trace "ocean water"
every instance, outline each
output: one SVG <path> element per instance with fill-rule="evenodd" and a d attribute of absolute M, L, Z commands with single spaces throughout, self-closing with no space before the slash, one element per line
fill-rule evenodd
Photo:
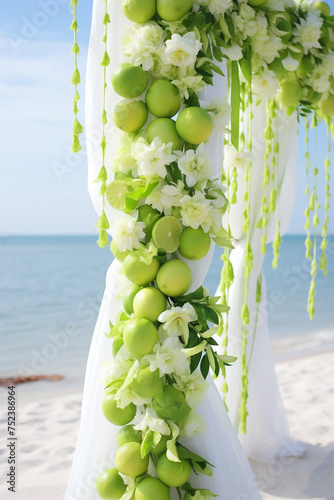
<path fill-rule="evenodd" d="M 96 245 L 94 236 L 56 237 L 0 237 L 0 296 L 0 340 L 1 344 L 0 365 L 0 377 L 29 374 L 50 374 L 57 373 L 65 376 L 66 383 L 70 382 L 81 389 L 89 347 L 105 284 L 105 275 L 112 258 L 109 248 L 101 250 Z M 316 314 L 313 322 L 309 321 L 306 311 L 306 303 L 309 283 L 308 264 L 304 257 L 304 237 L 295 236 L 284 237 L 278 270 L 272 270 L 270 253 L 266 256 L 264 268 L 267 284 L 267 290 L 270 332 L 274 351 L 277 355 L 288 352 L 297 352 L 307 346 L 313 349 L 326 347 L 334 342 L 334 236 L 329 240 L 329 275 L 327 279 L 319 272 L 317 279 Z M 213 295 L 218 285 L 221 264 L 220 251 L 217 247 L 205 284 Z"/>

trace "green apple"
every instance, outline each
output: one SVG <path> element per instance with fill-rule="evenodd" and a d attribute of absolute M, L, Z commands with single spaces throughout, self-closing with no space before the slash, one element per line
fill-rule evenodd
<path fill-rule="evenodd" d="M 286 80 L 280 83 L 281 89 L 280 96 L 280 100 L 283 105 L 289 107 L 297 107 L 299 103 L 303 96 L 303 92 L 299 82 L 296 78 L 292 80 Z"/>
<path fill-rule="evenodd" d="M 147 120 L 148 116 L 148 111 L 146 106 L 144 102 L 140 100 L 135 101 L 130 101 L 132 102 L 123 101 L 117 104 L 114 109 L 113 114 L 113 120 L 117 127 L 124 132 L 128 133 L 132 133 L 137 131 L 141 129 L 145 124 Z"/>
<path fill-rule="evenodd" d="M 128 442 L 120 447 L 117 452 L 115 458 L 115 462 L 116 466 L 120 473 L 130 477 L 136 477 L 140 475 L 145 473 L 148 467 L 149 461 L 148 455 L 142 458 L 141 453 L 141 444 L 134 442 Z"/>
<path fill-rule="evenodd" d="M 211 136 L 213 129 L 213 120 L 207 111 L 199 107 L 195 106 L 184 109 L 178 116 L 176 122 L 176 130 L 180 137 L 185 141 L 191 144 L 197 145 L 207 140 Z"/>
<path fill-rule="evenodd" d="M 122 300 L 124 311 L 129 315 L 130 315 L 134 312 L 133 309 L 133 304 L 135 296 L 142 288 L 141 286 L 136 285 L 132 285 L 128 287 L 127 287 L 122 295 Z"/>
<path fill-rule="evenodd" d="M 143 93 L 146 89 L 148 85 L 148 74 L 143 70 L 141 66 L 134 66 L 127 62 L 123 63 L 116 67 L 112 75 L 111 80 L 114 91 L 121 96 L 125 98 L 133 98 L 137 97 Z"/>
<path fill-rule="evenodd" d="M 137 317 L 146 319 L 152 322 L 157 321 L 161 313 L 165 311 L 167 307 L 167 301 L 166 297 L 160 290 L 155 287 L 147 287 L 140 290 L 135 296 L 133 302 L 133 311 Z"/>
<path fill-rule="evenodd" d="M 102 499 L 109 500 L 119 500 L 123 495 L 126 489 L 126 486 L 121 476 L 116 468 L 111 468 L 104 471 L 98 476 L 96 484 L 96 488 L 99 495 Z"/>
<path fill-rule="evenodd" d="M 192 8 L 192 0 L 157 0 L 157 10 L 159 15 L 163 20 L 171 22 L 177 21 L 187 14 Z"/>
<path fill-rule="evenodd" d="M 159 458 L 157 466 L 157 470 L 158 476 L 165 485 L 172 487 L 179 487 L 186 483 L 189 479 L 192 471 L 190 463 L 188 460 L 181 460 L 181 462 L 175 462 L 168 459 L 166 453 Z"/>
<path fill-rule="evenodd" d="M 202 228 L 194 229 L 190 227 L 186 227 L 183 231 L 180 238 L 179 251 L 181 255 L 187 259 L 192 260 L 198 260 L 203 258 L 208 252 L 210 248 L 211 244 L 211 238 L 209 234 L 204 232 Z"/>
<path fill-rule="evenodd" d="M 112 241 L 110 245 L 110 249 L 113 254 L 115 258 L 121 262 L 123 262 L 125 259 L 130 253 L 130 251 L 128 250 L 122 252 L 119 250 L 117 245 L 115 241 Z"/>
<path fill-rule="evenodd" d="M 158 287 L 164 294 L 168 296 L 175 297 L 183 295 L 188 290 L 191 285 L 192 281 L 192 277 L 190 269 L 183 261 L 176 259 L 168 261 L 162 265 L 157 274 L 156 278 Z"/>
<path fill-rule="evenodd" d="M 135 251 L 129 254 L 124 260 L 122 269 L 126 277 L 133 283 L 140 286 L 148 284 L 155 279 L 157 273 L 159 268 L 159 260 L 155 257 L 153 258 L 151 263 L 147 264 L 141 260 L 140 254 Z"/>
<path fill-rule="evenodd" d="M 161 79 L 154 82 L 152 84 L 149 88 L 146 94 L 145 101 L 150 113 L 159 118 L 164 117 L 172 118 L 179 110 L 181 102 L 179 91 L 170 81 Z"/>
<path fill-rule="evenodd" d="M 163 388 L 163 392 L 155 396 L 153 402 L 153 406 L 158 416 L 163 419 L 168 419 L 172 420 L 176 422 L 181 422 L 188 416 L 191 409 L 185 400 L 184 394 L 171 385 L 165 385 Z"/>
<path fill-rule="evenodd" d="M 136 318 L 129 322 L 126 326 L 124 330 L 123 337 L 124 345 L 133 357 L 141 357 L 152 352 L 154 347 L 158 341 L 158 332 L 156 328 L 153 323 L 145 319 L 140 318 Z"/>
<path fill-rule="evenodd" d="M 172 440 L 171 436 L 162 435 L 160 440 L 158 444 L 151 450 L 151 454 L 152 453 L 156 455 L 161 455 L 161 454 L 166 452 L 167 447 L 167 443 L 171 438 Z"/>
<path fill-rule="evenodd" d="M 322 111 L 326 116 L 333 117 L 334 115 L 334 96 L 333 94 L 329 94 L 328 97 L 320 102 L 320 107 Z"/>
<path fill-rule="evenodd" d="M 122 0 L 122 10 L 125 16 L 130 20 L 135 23 L 145 23 L 152 19 L 156 12 L 156 0 Z"/>
<path fill-rule="evenodd" d="M 148 477 L 140 482 L 135 491 L 135 500 L 170 500 L 170 489 L 157 478 L 152 477 Z"/>
<path fill-rule="evenodd" d="M 126 425 L 119 430 L 117 437 L 117 442 L 119 447 L 120 447 L 128 442 L 136 442 L 141 443 L 142 439 L 141 435 L 141 431 L 135 430 L 133 425 Z"/>
<path fill-rule="evenodd" d="M 173 142 L 173 150 L 181 150 L 183 143 L 183 141 L 176 131 L 176 127 L 175 123 L 172 119 L 168 118 L 157 118 L 150 123 L 146 130 L 146 138 L 150 144 L 155 137 L 159 137 L 164 144 L 168 144 L 169 142 Z"/>
<path fill-rule="evenodd" d="M 325 2 L 323 1 L 316 1 L 314 4 L 314 5 L 317 9 L 321 11 L 321 13 L 325 16 L 330 16 L 331 14 L 330 6 Z"/>
<path fill-rule="evenodd" d="M 103 399 L 102 406 L 102 410 L 104 415 L 107 420 L 113 424 L 118 426 L 122 426 L 127 424 L 131 422 L 135 416 L 136 412 L 136 406 L 132 403 L 131 403 L 123 409 L 117 406 L 117 402 L 115 400 L 115 393 L 107 393 Z"/>

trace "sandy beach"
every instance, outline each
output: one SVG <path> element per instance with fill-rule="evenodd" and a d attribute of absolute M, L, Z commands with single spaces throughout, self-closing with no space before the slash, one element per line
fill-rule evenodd
<path fill-rule="evenodd" d="M 279 383 L 288 417 L 292 437 L 306 445 L 304 453 L 301 458 L 289 457 L 279 457 L 271 464 L 251 463 L 264 500 L 284 499 L 289 500 L 297 499 L 334 500 L 334 351 L 277 362 L 276 369 Z M 81 402 L 81 393 L 29 403 L 25 402 L 18 407 L 18 442 L 17 450 L 18 467 L 16 500 L 63 500 L 78 433 Z M 7 455 L 7 409 L 3 406 L 6 392 L 2 387 L 0 416 L 1 432 L 1 464 L 0 468 L 1 486 L 1 499 L 14 498 L 12 493 L 7 491 L 6 476 L 8 472 Z M 18 401 L 28 399 L 23 395 L 29 389 L 23 385 L 18 387 Z"/>

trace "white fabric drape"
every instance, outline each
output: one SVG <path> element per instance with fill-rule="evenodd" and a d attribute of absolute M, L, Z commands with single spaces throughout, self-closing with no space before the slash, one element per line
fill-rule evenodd
<path fill-rule="evenodd" d="M 99 381 L 102 360 L 111 359 L 111 341 L 103 333 L 108 330 L 109 320 L 113 321 L 121 307 L 119 296 L 124 286 L 124 277 L 119 274 L 120 264 L 114 260 L 109 269 L 106 281 L 106 288 L 92 342 L 88 360 L 84 391 L 80 431 L 66 496 L 66 500 L 98 500 L 95 484 L 97 474 L 104 469 L 114 465 L 114 459 L 117 448 L 117 433 L 119 428 L 112 425 L 104 418 L 101 408 L 103 390 Z M 183 442 L 214 464 L 214 472 L 212 478 L 202 475 L 191 477 L 191 483 L 195 486 L 212 490 L 222 500 L 242 499 L 253 500 L 261 499 L 247 460 L 228 416 L 221 398 L 211 379 L 209 390 L 202 404 L 197 407 L 197 411 L 205 418 L 208 424 L 206 431 L 197 437 Z M 91 183 L 97 176 L 101 166 L 101 151 L 99 145 L 101 138 L 101 128 L 100 121 L 102 106 L 102 70 L 100 64 L 103 50 L 102 37 L 102 22 L 105 5 L 101 0 L 94 0 L 92 26 L 88 58 L 86 100 L 86 122 L 89 177 L 89 189 L 94 206 L 99 213 L 101 209 L 101 203 L 98 193 L 99 185 Z M 109 53 L 111 57 L 111 65 L 108 69 L 108 85 L 113 68 L 122 61 L 120 41 L 124 29 L 125 21 L 120 8 L 120 0 L 108 1 L 108 8 L 111 19 L 109 27 Z M 191 267 L 193 276 L 192 290 L 196 289 L 203 281 L 212 257 L 213 247 L 208 256 L 199 263 L 192 263 Z M 210 151 L 217 167 L 221 168 L 222 162 L 223 134 L 217 134 L 212 138 Z M 111 158 L 118 148 L 117 133 L 114 126 L 109 125 L 107 132 L 108 148 L 106 166 L 109 167 Z M 117 98 L 109 89 L 108 94 L 107 114 L 110 119 L 112 108 Z M 220 79 L 211 94 L 226 93 L 224 79 Z M 111 224 L 115 221 L 115 211 L 106 206 L 106 212 Z M 205 99 L 210 98 L 209 94 L 204 96 Z M 175 492 L 173 499 L 178 498 Z"/>
<path fill-rule="evenodd" d="M 256 291 L 257 279 L 261 275 L 264 256 L 261 252 L 261 238 L 263 231 L 256 228 L 256 224 L 259 218 L 261 203 L 265 144 L 263 139 L 266 121 L 264 103 L 253 107 L 254 119 L 252 129 L 254 158 L 251 177 L 250 225 L 251 229 L 250 241 L 254 257 L 254 265 L 249 281 L 248 305 L 250 314 L 250 322 L 248 334 L 247 356 L 249 372 L 249 387 L 247 433 L 239 435 L 247 456 L 260 461 L 269 461 L 278 454 L 299 454 L 298 445 L 290 440 L 287 421 L 276 378 L 268 331 L 267 302 L 265 281 L 262 275 L 262 296 L 255 335 L 254 331 L 256 312 Z M 243 198 L 246 188 L 242 171 L 238 179 L 237 203 L 231 207 L 230 221 L 232 234 L 236 240 L 231 255 L 235 278 L 229 294 L 229 342 L 228 353 L 239 358 L 232 369 L 227 370 L 227 378 L 229 389 L 226 400 L 231 420 L 237 432 L 239 428 L 239 410 L 242 390 L 241 379 L 242 334 L 241 311 L 244 298 L 244 273 L 243 264 L 245 245 L 245 240 L 242 228 L 245 205 Z M 279 175 L 281 190 L 279 201 L 279 216 L 282 235 L 287 231 L 294 203 L 297 179 L 297 121 L 295 117 L 287 118 L 284 112 L 279 113 Z M 268 243 L 274 240 L 278 210 L 270 221 L 267 229 Z M 216 383 L 220 391 L 224 383 L 220 376 Z M 277 308 L 280 304 L 274 304 Z"/>

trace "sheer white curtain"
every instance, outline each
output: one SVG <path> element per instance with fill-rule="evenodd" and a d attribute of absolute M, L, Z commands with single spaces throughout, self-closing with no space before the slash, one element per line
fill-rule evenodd
<path fill-rule="evenodd" d="M 114 260 L 109 269 L 106 281 L 106 289 L 94 334 L 89 355 L 85 383 L 80 430 L 72 469 L 66 496 L 66 500 L 99 500 L 94 486 L 96 477 L 103 469 L 114 465 L 114 459 L 117 448 L 117 433 L 119 429 L 106 421 L 101 411 L 102 395 L 103 390 L 99 381 L 102 360 L 111 359 L 111 342 L 103 333 L 107 331 L 109 320 L 113 321 L 121 307 L 119 295 L 125 285 L 119 273 L 120 264 Z M 203 475 L 195 476 L 190 481 L 195 486 L 209 489 L 217 494 L 219 499 L 257 500 L 261 498 L 245 455 L 228 416 L 221 398 L 212 380 L 206 398 L 197 408 L 198 413 L 204 416 L 208 424 L 206 431 L 194 439 L 182 441 L 195 452 L 199 453 L 215 465 L 212 478 Z M 101 153 L 99 145 L 101 137 L 100 121 L 102 105 L 102 73 L 100 62 L 102 55 L 102 21 L 104 13 L 104 1 L 94 0 L 92 26 L 88 60 L 86 97 L 87 101 L 86 114 L 87 147 L 89 170 L 89 188 L 93 203 L 98 212 L 102 208 L 98 195 L 99 185 L 91 183 L 98 174 L 101 164 Z M 120 42 L 125 22 L 120 8 L 121 0 L 111 0 L 108 4 L 111 21 L 109 31 L 111 66 L 108 70 L 108 84 L 113 68 L 122 61 Z M 211 261 L 212 249 L 209 256 L 204 260 L 192 266 L 193 280 L 192 290 L 196 288 L 202 283 Z M 222 158 L 223 137 L 218 133 L 211 141 L 211 153 L 217 167 L 221 168 Z M 108 150 L 106 166 L 110 166 L 110 160 L 118 146 L 115 127 L 111 126 L 107 130 Z M 225 92 L 225 82 L 221 78 L 211 95 Z M 116 97 L 108 91 L 108 114 L 109 118 Z M 107 215 L 112 225 L 116 215 L 111 208 L 107 208 Z M 178 498 L 176 494 L 172 498 Z"/>
<path fill-rule="evenodd" d="M 298 454 L 300 450 L 296 443 L 290 440 L 287 421 L 276 378 L 268 330 L 267 301 L 265 281 L 262 275 L 262 296 L 257 325 L 255 330 L 256 307 L 255 303 L 257 279 L 261 276 L 264 256 L 261 252 L 261 238 L 263 231 L 256 228 L 261 206 L 264 157 L 265 103 L 253 108 L 254 117 L 252 134 L 253 138 L 254 158 L 251 179 L 251 208 L 250 212 L 251 242 L 254 258 L 254 265 L 249 282 L 248 304 L 250 313 L 250 322 L 248 335 L 247 356 L 249 372 L 249 387 L 247 434 L 239 436 L 247 456 L 260 461 L 270 461 L 276 454 Z M 245 205 L 243 199 L 246 188 L 242 173 L 240 173 L 238 183 L 238 200 L 236 205 L 232 205 L 230 220 L 232 234 L 236 240 L 231 256 L 235 277 L 229 296 L 230 313 L 229 318 L 229 354 L 239 357 L 233 368 L 228 370 L 227 377 L 229 389 L 226 400 L 231 420 L 238 433 L 239 426 L 239 410 L 241 399 L 241 372 L 242 338 L 241 309 L 244 297 L 244 276 L 243 264 L 245 245 L 245 240 L 242 228 Z M 275 235 L 277 216 L 279 215 L 282 235 L 287 231 L 294 203 L 297 179 L 297 121 L 295 115 L 288 119 L 284 112 L 279 113 L 279 177 L 281 188 L 278 207 L 268 227 L 268 242 L 272 242 Z M 221 376 L 216 382 L 220 391 L 223 383 Z M 279 308 L 279 304 L 273 305 Z"/>

